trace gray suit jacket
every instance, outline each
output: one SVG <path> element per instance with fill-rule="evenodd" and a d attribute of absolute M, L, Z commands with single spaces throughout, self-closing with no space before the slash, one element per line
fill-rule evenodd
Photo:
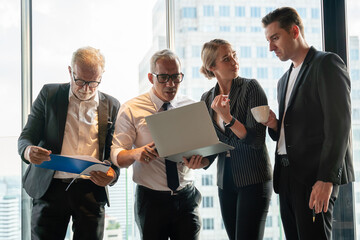
<path fill-rule="evenodd" d="M 335 54 L 319 51 L 311 47 L 305 59 L 301 68 L 290 97 L 284 120 L 284 128 L 287 154 L 290 162 L 290 171 L 299 181 L 310 187 L 318 180 L 339 184 L 343 184 L 354 181 L 354 172 L 352 160 L 351 119 L 350 80 L 346 67 L 340 57 Z M 279 110 L 278 119 L 283 119 L 285 108 L 285 98 L 288 81 L 292 66 L 282 77 L 278 83 L 278 94 Z M 276 160 L 274 168 L 274 191 L 278 189 L 281 166 Z M 278 132 L 269 129 L 269 134 L 274 140 L 278 140 L 281 122 L 278 120 Z"/>
<path fill-rule="evenodd" d="M 230 114 L 244 125 L 247 131 L 247 135 L 244 139 L 240 139 L 228 128 L 224 132 L 219 128 L 213 117 L 215 112 L 211 109 L 211 104 L 215 96 L 219 94 L 219 88 L 218 84 L 207 92 L 202 95 L 201 100 L 205 102 L 212 118 L 215 129 L 220 141 L 235 147 L 235 149 L 230 151 L 231 157 L 231 165 L 235 186 L 241 187 L 253 184 L 260 183 L 270 180 L 272 171 L 267 150 L 265 143 L 265 139 L 266 129 L 264 125 L 256 122 L 251 113 L 251 108 L 262 105 L 267 105 L 267 99 L 265 94 L 258 82 L 254 79 L 247 79 L 238 77 L 233 80 L 229 96 L 230 102 Z M 220 188 L 223 188 L 223 183 L 225 163 L 225 157 L 226 153 L 222 153 L 218 155 L 218 163 L 217 167 L 218 171 L 217 183 Z M 216 155 L 208 157 L 211 162 L 215 159 Z"/>
<path fill-rule="evenodd" d="M 28 120 L 18 140 L 18 151 L 23 161 L 29 165 L 23 177 L 23 186 L 28 194 L 33 198 L 37 199 L 42 197 L 46 192 L 55 173 L 53 170 L 36 167 L 28 162 L 24 157 L 24 152 L 27 146 L 34 145 L 42 147 L 50 150 L 55 154 L 60 154 L 61 152 L 65 127 L 67 114 L 70 83 L 65 84 L 48 84 L 43 87 L 33 104 Z M 106 94 L 99 92 L 98 120 L 99 148 L 99 159 L 102 161 L 110 158 L 110 150 L 117 114 L 120 104 L 116 99 Z M 107 188 L 103 188 L 103 192 L 106 196 L 107 202 L 109 204 Z M 120 173 L 119 169 L 113 165 L 112 167 L 116 172 L 118 177 Z"/>

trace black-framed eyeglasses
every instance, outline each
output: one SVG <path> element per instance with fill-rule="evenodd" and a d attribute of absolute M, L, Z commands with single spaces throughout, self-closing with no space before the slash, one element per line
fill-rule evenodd
<path fill-rule="evenodd" d="M 178 83 L 182 82 L 183 78 L 184 78 L 184 74 L 183 73 L 171 74 L 173 75 L 165 74 L 158 74 L 152 73 L 152 75 L 156 76 L 159 83 L 165 83 L 169 81 L 171 77 L 173 83 Z"/>
<path fill-rule="evenodd" d="M 74 73 L 72 72 L 73 79 L 76 85 L 79 86 L 83 87 L 83 86 L 87 84 L 90 88 L 94 88 L 99 87 L 97 86 L 101 83 L 101 79 L 100 77 L 100 81 L 85 81 L 81 79 L 75 79 Z"/>

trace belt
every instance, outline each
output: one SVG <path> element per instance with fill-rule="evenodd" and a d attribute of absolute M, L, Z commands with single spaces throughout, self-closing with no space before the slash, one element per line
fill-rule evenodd
<path fill-rule="evenodd" d="M 155 190 L 145 187 L 141 185 L 138 185 L 139 190 L 141 190 L 147 193 L 147 194 L 161 196 L 167 196 L 171 197 L 172 196 L 176 196 L 188 193 L 189 192 L 194 188 L 194 185 L 192 184 L 188 184 L 183 188 L 177 191 L 161 191 Z"/>
<path fill-rule="evenodd" d="M 278 159 L 282 167 L 288 167 L 290 164 L 289 160 L 287 155 L 278 155 Z"/>
<path fill-rule="evenodd" d="M 56 181 L 68 184 L 72 182 L 73 180 L 73 178 L 62 178 L 64 179 L 58 178 L 53 178 L 54 181 Z M 74 180 L 73 184 L 76 183 L 78 183 L 88 181 L 88 179 L 78 178 Z"/>

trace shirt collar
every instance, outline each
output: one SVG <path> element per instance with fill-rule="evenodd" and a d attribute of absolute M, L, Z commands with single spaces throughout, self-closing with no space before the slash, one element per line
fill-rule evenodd
<path fill-rule="evenodd" d="M 158 112 L 161 108 L 164 102 L 159 98 L 156 95 L 153 88 L 151 88 L 149 92 L 149 95 L 151 100 L 154 104 L 156 111 Z M 178 104 L 177 105 L 178 101 L 177 93 L 173 100 L 170 101 L 169 109 L 174 108 L 176 108 Z"/>
<path fill-rule="evenodd" d="M 85 102 L 94 102 L 96 107 L 97 106 L 99 105 L 99 99 L 98 90 L 96 90 L 95 95 L 90 99 Z M 71 89 L 71 88 L 70 86 L 69 93 L 69 98 L 68 96 L 69 102 L 73 101 L 80 102 L 83 100 L 79 100 L 73 93 Z"/>

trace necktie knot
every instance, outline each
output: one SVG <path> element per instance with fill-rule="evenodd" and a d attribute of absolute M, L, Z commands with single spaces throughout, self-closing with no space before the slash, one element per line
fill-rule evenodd
<path fill-rule="evenodd" d="M 170 104 L 170 102 L 164 102 L 162 106 L 163 110 L 163 111 L 167 111 Z"/>

